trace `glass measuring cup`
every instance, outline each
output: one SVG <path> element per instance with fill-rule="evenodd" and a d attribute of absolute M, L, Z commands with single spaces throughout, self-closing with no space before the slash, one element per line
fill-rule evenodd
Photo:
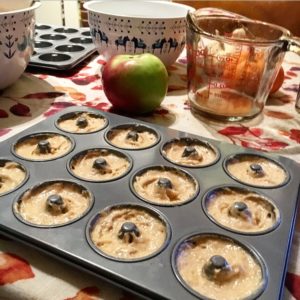
<path fill-rule="evenodd" d="M 276 25 L 249 19 L 242 16 L 212 15 L 198 15 L 197 11 L 187 13 L 187 57 L 188 95 L 193 112 L 224 121 L 240 121 L 250 119 L 260 114 L 263 109 L 271 88 L 282 63 L 286 51 L 294 51 L 300 55 L 300 40 L 292 36 L 288 30 Z"/>

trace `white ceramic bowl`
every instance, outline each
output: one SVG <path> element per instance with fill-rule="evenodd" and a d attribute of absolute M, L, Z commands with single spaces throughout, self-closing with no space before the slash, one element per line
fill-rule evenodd
<path fill-rule="evenodd" d="M 33 0 L 0 0 L 0 12 L 5 12 L 17 10 L 27 8 L 33 3 Z"/>
<path fill-rule="evenodd" d="M 188 10 L 194 10 L 191 6 L 164 1 L 148 1 L 126 0 L 101 0 L 99 1 L 89 1 L 84 4 L 84 8 L 88 11 L 89 24 L 92 36 L 99 53 L 107 59 L 113 55 L 118 54 L 138 54 L 146 52 L 154 54 L 161 59 L 166 66 L 173 64 L 184 48 L 186 35 L 186 17 Z"/>
<path fill-rule="evenodd" d="M 9 86 L 15 82 L 23 73 L 27 66 L 34 49 L 35 15 L 35 10 L 41 5 L 38 1 L 30 7 L 24 9 L 0 13 L 0 68 L 1 72 L 0 81 L 0 90 Z"/>

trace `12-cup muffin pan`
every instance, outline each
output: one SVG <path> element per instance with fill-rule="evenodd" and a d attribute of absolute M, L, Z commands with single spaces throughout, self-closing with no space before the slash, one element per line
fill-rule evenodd
<path fill-rule="evenodd" d="M 0 143 L 1 167 L 8 161 L 16 162 L 22 170 L 27 170 L 24 179 L 13 189 L 0 195 L 0 232 L 6 235 L 36 248 L 61 260 L 133 292 L 147 299 L 210 299 L 200 292 L 191 288 L 178 268 L 182 253 L 187 249 L 193 249 L 208 239 L 231 243 L 245 250 L 260 267 L 262 279 L 257 289 L 250 295 L 241 299 L 281 299 L 299 197 L 300 170 L 297 163 L 287 158 L 256 151 L 151 124 L 125 117 L 84 107 L 72 107 L 64 110 L 34 126 Z M 113 257 L 95 246 L 92 237 L 93 230 L 108 213 L 116 209 L 131 209 L 144 210 L 153 218 L 157 218 L 166 228 L 164 239 L 153 252 L 140 258 L 126 259 Z M 46 186 L 65 183 L 69 186 L 74 186 L 81 194 L 90 195 L 88 205 L 80 216 L 68 221 L 51 225 L 35 225 L 33 219 L 26 219 L 22 214 L 22 203 L 27 196 L 28 192 L 39 195 L 37 191 Z M 274 213 L 274 224 L 257 232 L 248 232 L 225 225 L 216 220 L 207 209 L 221 190 L 231 190 L 238 194 L 251 193 L 250 202 L 256 199 L 267 199 L 267 205 L 271 207 Z M 143 174 L 159 170 L 166 173 L 179 174 L 194 187 L 192 191 L 185 190 L 186 201 L 170 203 L 156 203 L 147 199 L 135 189 L 135 183 L 139 180 L 143 180 Z M 270 162 L 283 171 L 284 178 L 280 184 L 274 184 L 270 186 L 245 183 L 233 176 L 227 169 L 229 164 L 239 160 L 240 156 L 255 158 Z M 94 152 L 106 155 L 110 152 L 128 163 L 124 172 L 109 180 L 100 178 L 95 180 L 74 174 L 73 165 L 86 154 L 94 155 Z M 69 150 L 53 159 L 40 160 L 27 158 L 18 153 L 18 145 L 28 138 L 44 137 L 39 142 L 39 151 L 47 153 L 46 134 L 65 136 L 70 140 Z M 215 153 L 215 159 L 198 166 L 183 165 L 165 156 L 172 143 L 179 144 L 187 141 L 186 156 L 194 151 L 193 147 L 207 147 L 208 151 Z M 146 130 L 154 139 L 149 146 L 138 149 L 115 145 L 113 139 L 116 131 L 130 128 L 126 138 L 132 141 L 136 140 L 136 133 Z M 71 133 L 60 127 L 61 120 L 82 115 L 96 115 L 105 120 L 99 128 L 83 134 L 82 128 L 86 125 L 84 119 L 74 122 L 80 130 Z M 188 274 L 194 272 L 199 259 L 187 269 Z M 103 160 L 98 160 L 94 167 L 98 169 L 103 168 Z M 125 235 L 132 223 L 125 224 L 121 234 Z M 169 187 L 170 183 L 163 177 L 160 184 Z M 258 166 L 253 164 L 252 168 L 260 179 Z M 241 209 L 240 202 L 236 200 L 237 212 Z M 159 234 L 151 233 L 148 242 Z M 54 206 L 59 199 L 54 197 L 51 201 Z M 138 237 L 139 231 L 133 231 Z M 219 257 L 213 257 L 218 262 Z M 206 268 L 210 273 L 212 268 Z"/>
<path fill-rule="evenodd" d="M 35 38 L 34 51 L 29 63 L 29 67 L 38 67 L 43 69 L 62 70 L 68 70 L 73 68 L 96 51 L 96 49 L 90 34 L 90 31 L 88 27 L 78 28 L 74 28 L 62 26 L 58 26 L 43 24 L 37 24 L 35 28 Z"/>

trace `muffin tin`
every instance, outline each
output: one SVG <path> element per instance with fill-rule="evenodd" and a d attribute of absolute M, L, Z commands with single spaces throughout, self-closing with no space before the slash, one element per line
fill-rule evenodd
<path fill-rule="evenodd" d="M 90 31 L 88 27 L 82 28 L 72 28 L 61 26 L 57 26 L 42 24 L 37 24 L 35 28 L 35 40 L 34 51 L 29 63 L 29 66 L 33 67 L 37 67 L 45 69 L 62 70 L 66 70 L 71 69 L 77 65 L 96 51 L 96 48 L 90 35 Z"/>
<path fill-rule="evenodd" d="M 71 107 L 12 137 L 0 144 L 1 161 L 10 160 L 20 164 L 28 171 L 28 179 L 14 190 L 0 196 L 0 229 L 1 233 L 41 250 L 63 261 L 133 292 L 146 299 L 194 300 L 207 298 L 191 289 L 182 279 L 177 270 L 176 260 L 186 241 L 189 243 L 199 235 L 215 236 L 236 242 L 248 251 L 262 266 L 263 281 L 260 289 L 247 299 L 281 299 L 289 252 L 292 239 L 299 195 L 300 169 L 297 163 L 287 158 L 272 154 L 262 154 L 256 151 L 182 132 L 162 127 L 125 117 L 84 107 Z M 112 258 L 95 249 L 89 235 L 99 217 L 99 213 L 111 207 L 117 207 L 122 205 L 143 207 L 166 222 L 168 230 L 166 243 L 154 254 L 142 259 L 125 260 Z M 93 203 L 83 216 L 62 226 L 36 226 L 23 220 L 14 209 L 24 192 L 43 183 L 66 181 L 76 183 L 85 188 L 93 195 Z M 277 223 L 269 230 L 256 233 L 242 232 L 226 228 L 209 216 L 206 210 L 207 197 L 226 186 L 252 191 L 271 201 L 279 212 Z M 168 169 L 178 169 L 189 175 L 197 181 L 197 190 L 194 196 L 186 202 L 171 206 L 144 201 L 133 191 L 133 182 L 136 176 L 145 170 L 161 167 Z M 88 149 L 108 149 L 125 155 L 131 163 L 128 172 L 117 178 L 100 182 L 75 177 L 70 169 L 71 160 Z M 275 187 L 253 186 L 241 183 L 226 172 L 227 163 L 234 157 L 240 155 L 257 155 L 274 162 L 285 170 L 287 177 L 283 184 Z M 69 136 L 75 145 L 71 151 L 63 156 L 52 160 L 34 161 L 22 158 L 14 154 L 14 145 L 24 137 L 45 132 L 56 133 Z M 216 151 L 216 160 L 206 166 L 190 167 L 176 164 L 165 158 L 164 149 L 169 142 L 179 139 L 199 140 Z M 107 137 L 113 128 L 125 128 L 133 124 L 138 128 L 149 129 L 156 134 L 157 141 L 149 147 L 140 149 L 122 149 L 109 143 Z M 101 130 L 90 133 L 69 133 L 58 128 L 57 121 L 69 114 L 83 112 L 99 114 L 108 121 Z"/>

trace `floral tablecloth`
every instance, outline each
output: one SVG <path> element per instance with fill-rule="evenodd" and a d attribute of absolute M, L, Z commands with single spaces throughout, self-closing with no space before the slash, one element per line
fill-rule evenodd
<path fill-rule="evenodd" d="M 300 58 L 292 54 L 287 54 L 283 65 L 285 72 L 285 80 L 282 88 L 268 99 L 263 115 L 248 123 L 221 124 L 202 120 L 197 118 L 192 114 L 187 100 L 186 85 L 186 59 L 184 53 L 169 70 L 170 77 L 168 94 L 161 106 L 154 113 L 144 116 L 134 116 L 142 120 L 218 140 L 264 151 L 275 152 L 300 162 L 300 115 L 294 110 L 296 94 L 300 80 Z M 104 62 L 99 56 L 95 55 L 89 60 L 72 72 L 52 73 L 43 73 L 37 70 L 29 70 L 11 87 L 1 92 L 0 99 L 0 142 L 69 106 L 87 106 L 106 111 L 113 111 L 102 90 L 100 74 L 100 69 Z M 36 250 L 4 237 L 0 237 L 0 299 L 35 299 L 42 300 L 77 299 L 86 300 L 99 299 L 117 300 L 133 299 L 135 297 L 94 277 L 57 261 Z M 284 299 L 300 299 L 300 218 L 298 218 L 289 261 L 284 295 Z"/>

